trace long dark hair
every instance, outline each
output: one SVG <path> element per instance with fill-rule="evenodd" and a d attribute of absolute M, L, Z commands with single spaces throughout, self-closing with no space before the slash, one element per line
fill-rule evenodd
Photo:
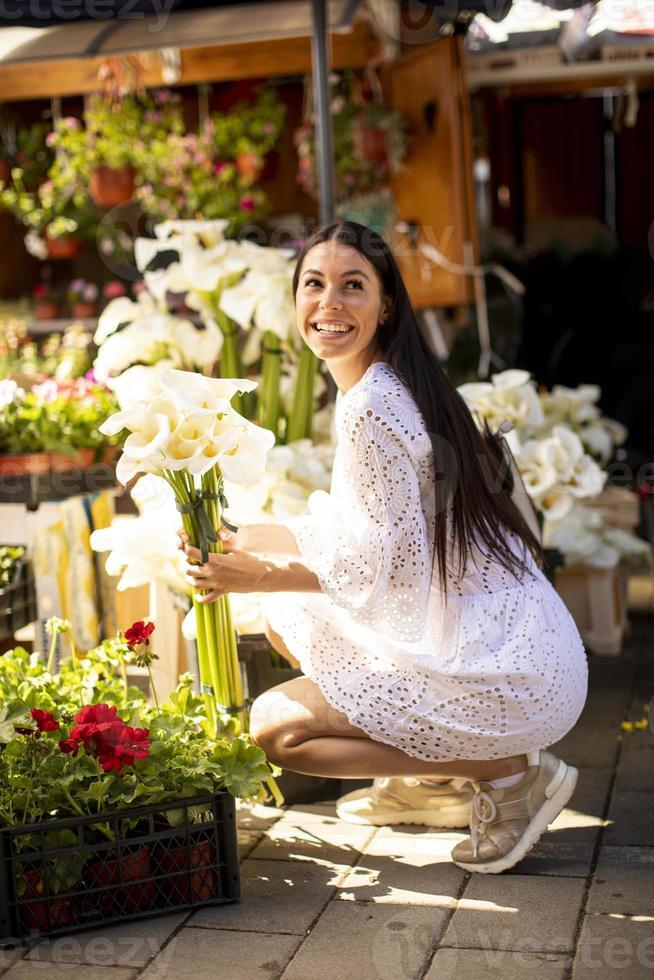
<path fill-rule="evenodd" d="M 387 361 L 408 387 L 421 413 L 434 448 L 435 482 L 435 505 L 434 550 L 443 591 L 447 593 L 447 511 L 451 500 L 454 537 L 451 547 L 456 554 L 457 576 L 464 574 L 473 541 L 481 546 L 514 576 L 528 571 L 527 563 L 508 546 L 506 538 L 507 529 L 518 535 L 539 566 L 544 565 L 541 546 L 511 497 L 513 478 L 501 435 L 493 434 L 485 421 L 481 431 L 464 400 L 450 381 L 423 334 L 411 304 L 407 290 L 396 262 L 388 245 L 374 230 L 352 221 L 337 221 L 319 228 L 307 241 L 298 255 L 293 280 L 293 291 L 296 295 L 304 257 L 316 245 L 332 240 L 353 247 L 365 257 L 377 271 L 384 293 L 392 303 L 385 321 L 379 324 L 375 337 L 380 355 Z"/>

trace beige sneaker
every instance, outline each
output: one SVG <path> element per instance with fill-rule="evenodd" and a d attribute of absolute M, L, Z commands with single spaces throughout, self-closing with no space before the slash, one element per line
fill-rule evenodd
<path fill-rule="evenodd" d="M 468 826 L 470 820 L 473 791 L 470 783 L 462 779 L 454 779 L 441 783 L 434 783 L 410 777 L 387 777 L 374 780 L 372 786 L 346 794 L 337 801 L 336 810 L 338 817 L 347 822 L 377 826 L 400 824 L 411 824 L 443 828 L 456 828 Z"/>
<path fill-rule="evenodd" d="M 454 863 L 465 870 L 486 873 L 499 873 L 516 865 L 530 850 L 565 806 L 573 794 L 578 776 L 577 770 L 545 751 L 539 751 L 537 764 L 529 765 L 522 779 L 511 787 L 497 788 L 488 783 L 475 783 L 469 838 L 455 846 L 451 853 Z"/>

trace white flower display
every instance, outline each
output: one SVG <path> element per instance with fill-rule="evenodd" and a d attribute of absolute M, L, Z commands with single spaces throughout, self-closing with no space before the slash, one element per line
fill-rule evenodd
<path fill-rule="evenodd" d="M 94 339 L 99 348 L 93 367 L 98 381 L 105 382 L 135 365 L 153 365 L 165 359 L 178 368 L 210 370 L 220 354 L 223 340 L 222 333 L 215 324 L 197 328 L 190 320 L 162 312 L 152 296 L 141 292 L 136 303 L 123 296 L 110 302 L 100 317 Z"/>
<path fill-rule="evenodd" d="M 237 523 L 275 522 L 303 514 L 307 511 L 308 499 L 314 490 L 328 490 L 331 482 L 334 448 L 330 443 L 317 444 L 309 439 L 302 439 L 284 446 L 276 446 L 268 453 L 265 475 L 261 481 L 249 486 L 235 485 L 227 479 L 225 483 L 225 491 L 230 504 L 229 517 Z"/>
<path fill-rule="evenodd" d="M 550 435 L 542 439 L 530 439 L 522 443 L 514 436 L 511 446 L 527 492 L 546 520 L 559 520 L 572 508 L 575 499 L 593 496 L 601 492 L 607 476 L 585 451 L 578 436 L 564 426 L 555 426 Z"/>
<path fill-rule="evenodd" d="M 649 544 L 628 531 L 611 526 L 599 509 L 587 507 L 577 502 L 561 519 L 549 521 L 544 526 L 544 546 L 557 548 L 565 554 L 566 564 L 582 563 L 592 567 L 608 569 L 615 568 L 621 560 L 644 562 L 651 562 L 651 553 Z"/>
<path fill-rule="evenodd" d="M 503 421 L 509 422 L 518 433 L 527 437 L 539 431 L 544 424 L 544 416 L 538 392 L 528 372 L 520 370 L 508 370 L 493 376 L 490 382 L 477 382 L 461 385 L 458 390 L 470 408 L 482 418 L 486 419 L 493 430 L 497 429 Z"/>
<path fill-rule="evenodd" d="M 541 396 L 544 418 L 543 430 L 547 431 L 558 425 L 564 425 L 576 432 L 587 450 L 603 464 L 607 463 L 615 447 L 624 443 L 628 432 L 621 423 L 603 416 L 597 404 L 602 393 L 597 385 L 581 385 L 574 389 L 563 386 L 555 385 L 551 392 L 544 392 Z"/>

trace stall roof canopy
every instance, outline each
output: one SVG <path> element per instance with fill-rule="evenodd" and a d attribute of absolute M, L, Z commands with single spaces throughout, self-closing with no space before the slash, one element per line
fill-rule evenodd
<path fill-rule="evenodd" d="M 179 0 L 151 0 L 136 2 L 118 0 L 85 0 L 84 11 L 97 10 L 96 19 L 70 19 L 65 23 L 51 23 L 47 26 L 14 26 L 7 26 L 6 20 L 0 31 L 0 64 L 7 65 L 15 63 L 102 56 L 107 57 L 168 48 L 185 48 L 253 42 L 310 36 L 312 32 L 312 6 L 310 0 L 261 0 L 237 3 L 223 0 L 192 0 L 194 9 L 184 9 Z M 361 0 L 329 0 L 328 7 L 330 29 L 335 32 L 350 29 Z M 53 5 L 44 0 L 41 8 L 44 20 Z"/>

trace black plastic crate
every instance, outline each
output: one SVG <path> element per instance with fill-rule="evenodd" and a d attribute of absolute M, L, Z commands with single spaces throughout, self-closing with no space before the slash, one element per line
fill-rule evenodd
<path fill-rule="evenodd" d="M 31 561 L 23 556 L 17 560 L 12 582 L 0 590 L 0 640 L 11 638 L 16 630 L 21 628 L 36 620 L 37 616 L 36 596 L 33 567 Z"/>
<path fill-rule="evenodd" d="M 65 818 L 0 830 L 0 946 L 14 945 L 23 941 L 195 907 L 233 902 L 240 897 L 240 883 L 234 797 L 223 790 L 214 795 L 132 808 L 92 816 Z M 111 840 L 97 829 L 101 824 L 115 837 Z M 173 810 L 175 826 L 171 827 L 165 815 Z"/>

